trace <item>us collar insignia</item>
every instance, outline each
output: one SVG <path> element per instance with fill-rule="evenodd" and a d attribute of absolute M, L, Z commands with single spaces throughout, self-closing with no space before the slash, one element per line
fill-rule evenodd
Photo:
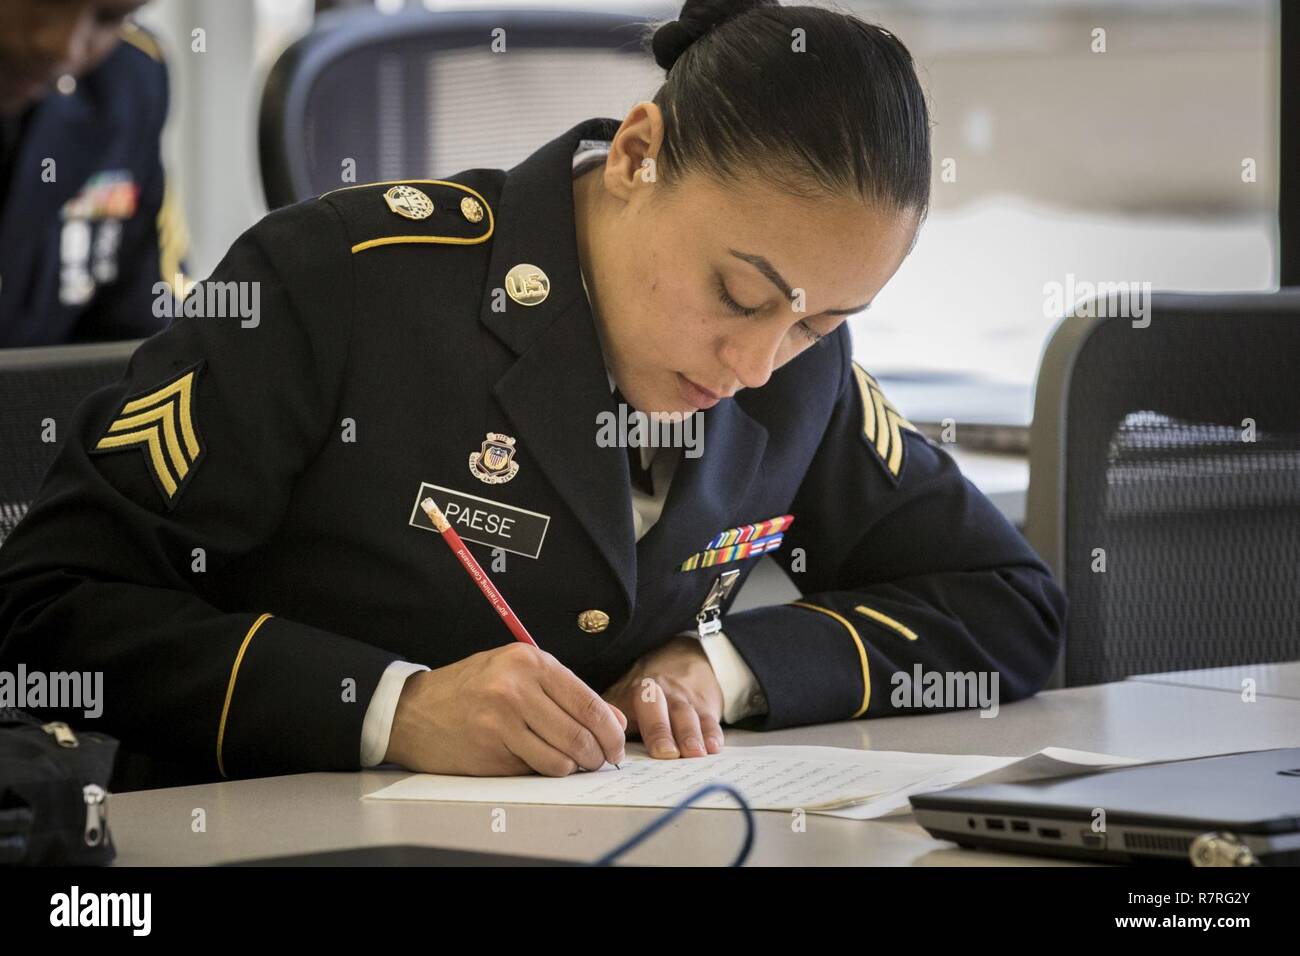
<path fill-rule="evenodd" d="M 516 475 L 519 469 L 519 464 L 513 460 L 516 449 L 515 445 L 516 439 L 508 435 L 489 432 L 479 451 L 470 454 L 468 459 L 470 472 L 482 482 L 496 484 L 508 482 Z"/>
<path fill-rule="evenodd" d="M 519 263 L 510 269 L 506 275 L 505 286 L 507 293 L 514 302 L 524 306 L 534 306 L 542 303 L 549 296 L 550 282 L 545 272 L 537 266 L 527 263 Z"/>
<path fill-rule="evenodd" d="M 789 514 L 771 518 L 764 521 L 728 529 L 717 534 L 706 546 L 705 550 L 692 555 L 679 565 L 678 571 L 689 571 L 757 556 L 774 551 L 780 547 L 784 532 L 794 520 L 794 516 Z"/>

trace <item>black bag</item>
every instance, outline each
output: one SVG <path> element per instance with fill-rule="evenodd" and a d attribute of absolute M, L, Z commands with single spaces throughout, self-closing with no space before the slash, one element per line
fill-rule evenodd
<path fill-rule="evenodd" d="M 115 855 L 107 824 L 106 791 L 119 741 L 103 734 L 71 730 L 65 722 L 46 722 L 17 708 L 0 708 L 0 865 L 93 865 L 110 863 Z"/>

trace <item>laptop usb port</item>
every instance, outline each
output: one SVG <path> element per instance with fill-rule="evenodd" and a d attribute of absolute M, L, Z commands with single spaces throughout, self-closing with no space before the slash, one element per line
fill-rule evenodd
<path fill-rule="evenodd" d="M 1011 820 L 1011 829 L 1016 832 L 1029 832 L 1030 828 L 1028 821 L 1018 820 Z"/>
<path fill-rule="evenodd" d="M 1005 830 L 1006 828 L 1005 820 L 992 818 L 986 818 L 985 821 L 986 828 L 992 830 Z"/>
<path fill-rule="evenodd" d="M 1040 837 L 1047 839 L 1061 839 L 1061 831 L 1057 828 L 1052 828 L 1040 827 L 1037 832 Z"/>

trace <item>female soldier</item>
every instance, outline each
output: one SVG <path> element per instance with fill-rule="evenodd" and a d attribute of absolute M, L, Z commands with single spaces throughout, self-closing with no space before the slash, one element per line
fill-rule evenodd
<path fill-rule="evenodd" d="M 103 727 L 154 758 L 184 762 L 188 778 L 355 768 L 389 760 L 422 772 L 559 775 L 621 759 L 625 734 L 639 733 L 655 756 L 698 756 L 721 749 L 723 722 L 763 729 L 908 712 L 914 697 L 892 693 L 896 673 L 991 674 L 1004 701 L 1034 693 L 1048 677 L 1057 653 L 1064 602 L 1048 571 L 991 504 L 887 402 L 874 379 L 853 363 L 845 316 L 865 309 L 908 253 L 928 204 L 928 114 L 909 54 L 895 36 L 855 18 L 813 7 L 738 0 L 688 3 L 651 41 L 667 82 L 620 121 L 590 119 L 560 135 L 510 171 L 476 169 L 442 179 L 349 188 L 269 215 L 240 238 L 174 324 L 139 347 L 122 382 L 86 400 L 36 502 L 0 554 L 2 660 L 35 668 L 104 671 Z M 515 643 L 419 507 L 428 496 L 452 519 L 542 648 Z M 642 413 L 684 413 L 703 427 L 684 448 L 625 448 L 605 428 L 624 402 Z M 776 548 L 802 600 L 721 618 L 757 557 Z M 214 315 L 212 287 L 240 294 L 244 317 Z"/>

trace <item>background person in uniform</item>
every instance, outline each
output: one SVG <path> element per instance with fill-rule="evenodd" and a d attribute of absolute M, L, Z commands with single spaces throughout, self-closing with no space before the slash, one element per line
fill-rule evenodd
<path fill-rule="evenodd" d="M 625 734 L 640 734 L 655 757 L 696 757 L 722 749 L 724 723 L 761 729 L 914 712 L 890 693 L 897 672 L 992 672 L 1004 703 L 1036 692 L 1057 660 L 1065 601 L 1044 564 L 943 450 L 916 431 L 854 362 L 845 316 L 862 310 L 901 265 L 927 209 L 930 183 L 929 118 L 909 53 L 892 34 L 836 11 L 736 2 L 689 5 L 651 41 L 667 83 L 622 119 L 588 119 L 550 141 L 509 172 L 478 168 L 440 179 L 346 188 L 270 214 L 235 243 L 212 279 L 260 285 L 260 322 L 186 316 L 140 346 L 126 379 L 85 402 L 39 497 L 0 552 L 0 664 L 105 671 L 104 727 L 155 757 L 187 760 L 194 778 L 356 768 L 390 760 L 415 770 L 466 774 L 567 773 L 622 758 Z M 615 447 L 597 440 L 599 421 L 624 402 L 642 412 L 700 414 L 703 452 Z M 428 495 L 450 516 L 542 648 L 516 643 L 419 509 Z M 761 554 L 774 554 L 803 594 L 800 601 L 720 617 Z M 793 30 L 803 30 L 809 54 L 791 50 Z"/>
<path fill-rule="evenodd" d="M 126 19 L 143 4 L 138 0 L 6 0 L 0 7 L 0 347 L 38 346 L 71 342 L 145 337 L 163 327 L 167 320 L 155 315 L 156 283 L 173 283 L 181 268 L 185 238 L 176 198 L 167 189 L 158 144 L 169 104 L 166 69 L 154 39 Z"/>

